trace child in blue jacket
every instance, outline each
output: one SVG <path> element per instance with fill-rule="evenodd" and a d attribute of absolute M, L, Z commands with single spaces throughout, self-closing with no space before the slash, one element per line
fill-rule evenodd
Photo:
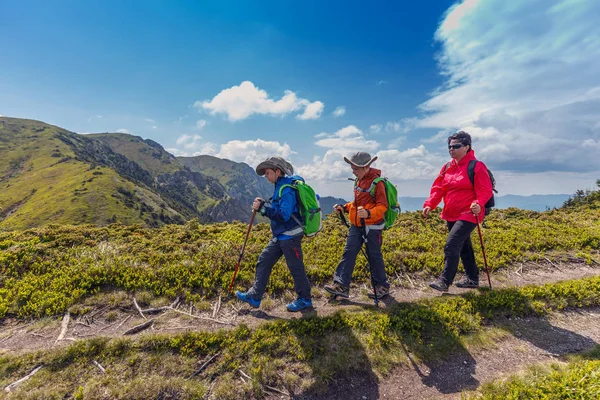
<path fill-rule="evenodd" d="M 301 220 L 296 192 L 292 187 L 284 187 L 279 196 L 280 188 L 284 185 L 290 185 L 295 180 L 303 180 L 300 176 L 293 176 L 293 166 L 281 157 L 271 157 L 256 166 L 257 174 L 266 177 L 270 183 L 274 183 L 274 196 L 267 202 L 257 197 L 253 203 L 253 209 L 269 218 L 273 237 L 260 255 L 257 263 L 255 280 L 252 287 L 246 292 L 236 291 L 236 297 L 255 308 L 259 307 L 274 265 L 283 255 L 293 278 L 297 299 L 287 305 L 288 311 L 294 312 L 299 311 L 312 307 L 310 283 L 306 274 L 303 258 L 301 243 L 304 233 L 300 222 Z"/>

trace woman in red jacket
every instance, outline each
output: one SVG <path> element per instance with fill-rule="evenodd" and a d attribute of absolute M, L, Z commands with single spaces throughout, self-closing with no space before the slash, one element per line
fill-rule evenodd
<path fill-rule="evenodd" d="M 448 137 L 448 148 L 452 160 L 443 166 L 432 186 L 429 198 L 424 203 L 423 214 L 426 218 L 430 211 L 438 206 L 440 202 L 444 202 L 441 218 L 447 221 L 447 225 L 449 232 L 444 249 L 444 269 L 440 277 L 428 285 L 434 289 L 445 292 L 453 282 L 458 268 L 459 257 L 462 261 L 466 276 L 456 283 L 456 287 L 469 288 L 477 288 L 479 284 L 479 271 L 476 263 L 470 235 L 477 225 L 476 216 L 482 221 L 485 215 L 484 205 L 492 196 L 492 184 L 485 165 L 479 161 L 475 163 L 474 174 L 474 183 L 469 179 L 468 172 L 469 162 L 476 159 L 471 146 L 471 136 L 462 130 Z"/>

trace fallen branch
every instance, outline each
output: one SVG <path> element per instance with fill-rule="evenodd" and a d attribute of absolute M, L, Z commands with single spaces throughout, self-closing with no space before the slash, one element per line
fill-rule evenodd
<path fill-rule="evenodd" d="M 217 323 L 227 325 L 233 325 L 233 324 L 229 322 L 219 321 L 219 320 L 208 317 L 204 317 L 196 315 L 179 310 L 169 307 L 168 309 L 175 312 L 192 317 L 198 319 L 204 320 L 208 320 Z"/>
<path fill-rule="evenodd" d="M 101 370 L 102 373 L 106 373 L 106 372 L 105 368 L 101 367 L 103 366 L 97 362 L 98 361 L 92 360 L 92 363 Z"/>
<path fill-rule="evenodd" d="M 154 319 L 151 319 L 141 324 L 133 327 L 122 334 L 125 335 L 131 335 L 139 332 L 146 329 L 151 326 L 154 322 Z"/>
<path fill-rule="evenodd" d="M 162 307 L 139 310 L 141 312 L 139 313 L 148 314 L 156 314 L 165 311 L 169 310 L 172 307 L 168 306 L 162 306 Z"/>
<path fill-rule="evenodd" d="M 264 385 L 265 388 L 272 391 L 282 394 L 286 396 L 291 397 L 291 395 L 290 394 L 286 392 L 270 386 L 266 385 Z"/>
<path fill-rule="evenodd" d="M 103 312 L 111 306 L 108 305 L 103 307 L 98 310 L 97 310 L 88 316 L 84 316 L 86 319 L 87 321 L 87 318 L 93 319 L 95 316 L 102 312 Z M 88 322 L 89 323 L 90 323 L 89 319 Z"/>
<path fill-rule="evenodd" d="M 91 325 L 88 324 L 80 321 L 75 321 L 76 326 L 77 325 L 81 325 L 89 328 L 92 328 Z"/>
<path fill-rule="evenodd" d="M 560 271 L 561 269 L 552 262 L 548 257 L 544 257 L 544 259 L 548 261 L 553 267 Z"/>
<path fill-rule="evenodd" d="M 139 309 L 140 313 L 145 314 L 155 314 L 172 309 L 176 308 L 176 307 L 179 303 L 180 299 L 179 295 L 170 306 L 164 306 L 156 308 L 143 309 L 143 310 Z"/>
<path fill-rule="evenodd" d="M 5 387 L 5 392 L 10 392 L 17 386 L 30 378 L 40 370 L 43 366 L 43 364 L 38 366 L 31 372 L 26 376 L 12 383 Z"/>
<path fill-rule="evenodd" d="M 119 324 L 116 328 L 116 329 L 120 328 L 123 324 L 131 318 L 131 315 L 128 316 L 120 323 Z"/>
<path fill-rule="evenodd" d="M 200 368 L 191 375 L 188 379 L 196 376 L 202 372 L 210 363 L 212 363 L 215 358 L 220 355 L 220 352 L 218 352 L 211 357 L 205 362 L 204 362 Z"/>
<path fill-rule="evenodd" d="M 278 389 L 277 388 L 266 385 L 261 385 L 265 388 L 271 391 L 291 397 L 292 396 L 288 393 Z M 249 380 L 252 380 L 252 378 L 243 371 L 244 370 L 239 369 L 238 370 L 242 376 Z"/>
<path fill-rule="evenodd" d="M 242 376 L 248 379 L 248 380 L 252 380 L 252 378 L 243 371 L 244 370 L 239 369 L 238 370 Z"/>
<path fill-rule="evenodd" d="M 134 296 L 133 301 L 134 306 L 139 313 L 142 317 L 143 319 L 147 319 L 145 315 L 143 314 L 142 310 L 138 304 Z"/>
<path fill-rule="evenodd" d="M 221 304 L 221 296 L 220 294 L 217 303 L 215 305 L 214 310 L 213 308 L 212 318 L 215 318 L 219 311 Z"/>
<path fill-rule="evenodd" d="M 55 342 L 55 344 L 63 339 L 66 333 L 70 319 L 70 313 L 67 311 L 64 316 L 61 325 L 61 329 L 60 333 Z"/>
<path fill-rule="evenodd" d="M 412 287 L 414 288 L 415 286 L 412 280 L 411 280 L 409 275 L 408 274 L 407 272 L 406 276 Z"/>

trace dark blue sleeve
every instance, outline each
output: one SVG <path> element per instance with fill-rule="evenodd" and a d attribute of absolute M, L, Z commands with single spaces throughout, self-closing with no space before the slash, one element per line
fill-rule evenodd
<path fill-rule="evenodd" d="M 267 207 L 266 210 L 265 215 L 272 220 L 287 222 L 290 218 L 296 207 L 296 197 L 295 190 L 291 188 L 287 187 L 283 189 L 281 199 L 280 197 L 279 203 L 271 207 Z"/>

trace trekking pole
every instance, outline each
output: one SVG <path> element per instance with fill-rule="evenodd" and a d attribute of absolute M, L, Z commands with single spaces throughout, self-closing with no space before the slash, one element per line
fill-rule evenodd
<path fill-rule="evenodd" d="M 362 231 L 363 233 L 362 235 L 365 246 L 366 252 L 367 263 L 369 267 L 369 270 L 371 278 L 372 288 L 373 286 L 374 299 L 376 307 L 378 307 L 379 300 L 377 295 L 373 273 L 371 263 L 368 256 L 369 252 L 368 249 L 368 241 L 366 227 L 364 218 L 361 218 Z"/>
<path fill-rule="evenodd" d="M 341 211 L 337 211 L 340 218 L 343 224 L 348 228 L 350 228 L 350 226 L 347 220 Z"/>
<path fill-rule="evenodd" d="M 248 227 L 243 245 L 240 252 L 239 256 L 231 282 L 229 286 L 229 292 L 232 292 L 234 281 L 238 272 L 243 256 L 251 228 L 256 214 L 256 211 L 253 207 L 251 218 Z"/>
<path fill-rule="evenodd" d="M 479 220 L 478 215 L 475 215 L 478 231 L 484 262 L 484 264 L 487 276 L 490 289 L 492 289 L 492 287 L 488 268 L 486 256 L 484 246 L 482 234 Z"/>

